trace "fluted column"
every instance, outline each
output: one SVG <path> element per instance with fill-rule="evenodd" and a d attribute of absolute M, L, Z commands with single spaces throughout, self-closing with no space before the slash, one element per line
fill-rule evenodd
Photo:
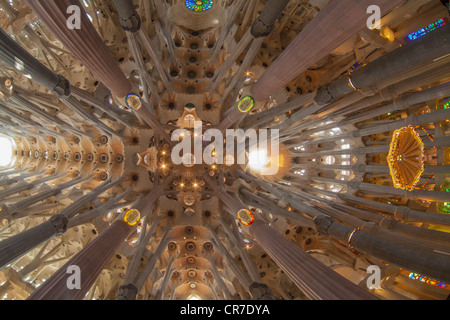
<path fill-rule="evenodd" d="M 225 299 L 230 300 L 232 299 L 232 296 L 227 287 L 224 281 L 217 268 L 215 261 L 214 261 L 210 258 L 209 260 L 211 267 L 210 271 L 211 270 L 214 277 L 219 287 L 222 291 L 224 295 Z"/>
<path fill-rule="evenodd" d="M 145 249 L 155 229 L 159 222 L 162 218 L 162 216 L 158 216 L 153 222 L 148 232 L 144 231 L 146 227 L 148 220 L 148 215 L 144 222 L 140 238 L 132 258 L 127 267 L 125 278 L 122 285 L 120 287 L 117 294 L 116 300 L 135 300 L 138 292 L 137 288 L 134 282 L 139 265 Z"/>
<path fill-rule="evenodd" d="M 239 191 L 243 196 L 244 200 L 252 200 L 260 204 L 264 208 L 268 210 L 271 214 L 285 218 L 292 222 L 300 225 L 306 227 L 314 227 L 314 221 L 304 216 L 285 209 L 268 200 L 263 198 L 256 194 L 242 187 Z"/>
<path fill-rule="evenodd" d="M 14 194 L 28 190 L 32 189 L 36 186 L 47 182 L 56 180 L 62 177 L 64 175 L 51 175 L 46 177 L 45 177 L 26 184 L 24 183 L 8 189 L 2 190 L 0 192 L 0 199 L 3 199 Z"/>
<path fill-rule="evenodd" d="M 248 276 L 244 272 L 236 263 L 233 258 L 218 237 L 216 233 L 211 226 L 207 226 L 212 236 L 212 240 L 215 245 L 215 247 L 222 257 L 226 260 L 228 265 L 244 288 L 249 288 L 251 281 Z"/>
<path fill-rule="evenodd" d="M 392 263 L 405 269 L 411 271 L 426 275 L 441 281 L 450 282 L 450 256 L 429 250 L 425 250 L 415 247 L 411 247 L 395 241 L 374 236 L 362 231 L 335 221 L 325 216 L 320 216 L 315 220 L 318 227 L 318 231 L 323 234 L 328 235 L 340 241 L 347 243 L 357 250 L 367 253 L 385 261 Z"/>
<path fill-rule="evenodd" d="M 276 22 L 281 15 L 284 9 L 288 4 L 290 0 L 269 0 L 263 10 L 260 16 L 256 20 L 253 24 L 251 30 L 252 36 L 256 38 L 264 37 L 270 34 L 274 27 Z"/>
<path fill-rule="evenodd" d="M 31 295 L 27 300 L 79 300 L 83 299 L 100 274 L 103 269 L 114 253 L 119 249 L 126 237 L 130 235 L 133 229 L 122 220 L 116 220 L 113 224 L 81 251 L 72 258 Z M 67 285 L 67 281 L 71 274 L 67 273 L 70 266 L 76 266 L 80 268 L 81 282 L 81 289 L 76 289 L 70 290 Z"/>
<path fill-rule="evenodd" d="M 308 254 L 291 242 L 282 236 L 268 225 L 259 220 L 253 223 L 249 228 L 250 234 L 254 237 L 257 242 L 300 289 L 304 293 L 312 300 L 375 300 L 376 298 L 368 292 L 349 281 Z"/>
<path fill-rule="evenodd" d="M 440 201 L 449 201 L 450 199 L 448 192 L 442 191 L 415 190 L 409 191 L 395 188 L 391 186 L 387 186 L 367 183 L 355 182 L 346 183 L 351 187 L 355 189 L 359 189 L 363 191 L 377 193 L 388 194 L 391 196 L 401 196 L 407 199 L 414 200 Z"/>
<path fill-rule="evenodd" d="M 356 2 L 352 0 L 333 0 L 324 8 L 315 17 L 302 31 L 269 68 L 252 88 L 251 93 L 258 101 L 263 100 L 272 95 L 279 89 L 287 83 L 298 76 L 308 68 L 361 30 L 366 27 L 369 17 L 366 12 L 368 7 L 374 4 L 379 5 L 384 15 L 398 5 L 404 2 L 404 0 L 382 0 L 374 2 L 373 0 L 364 0 Z"/>
<path fill-rule="evenodd" d="M 155 251 L 151 256 L 144 268 L 135 278 L 134 282 L 128 285 L 136 287 L 136 294 L 141 290 L 155 266 L 157 262 L 160 258 L 167 246 L 170 240 L 169 233 L 172 229 L 171 227 L 167 227 L 165 232 L 162 237 Z M 123 297 L 126 296 L 119 288 L 118 296 L 117 300 L 124 300 Z M 128 295 L 127 298 L 129 300 L 136 300 L 136 295 L 129 297 Z"/>
<path fill-rule="evenodd" d="M 22 174 L 18 176 L 9 179 L 3 178 L 6 176 L 12 174 L 16 174 L 20 172 L 24 172 L 26 170 L 17 170 L 19 171 L 12 172 L 8 174 L 8 172 L 3 172 L 5 173 L 0 174 L 0 187 L 7 186 L 9 186 L 20 181 L 24 180 L 41 175 L 45 172 L 41 171 L 36 171 Z M 1 192 L 9 190 L 8 188 L 7 190 L 4 190 Z"/>
<path fill-rule="evenodd" d="M 0 28 L 0 60 L 13 69 L 17 70 L 25 75 L 29 75 L 36 82 L 53 92 L 55 95 L 69 97 L 69 91 L 64 78 L 56 74 L 40 63 L 30 54 L 13 40 Z"/>
<path fill-rule="evenodd" d="M 450 32 L 449 24 L 433 32 L 394 51 L 355 71 L 350 75 L 345 76 L 327 85 L 320 87 L 315 101 L 320 104 L 325 104 L 339 99 L 348 94 L 359 91 L 368 96 L 374 95 L 382 89 L 392 84 L 406 79 L 422 73 L 424 69 L 447 62 L 445 58 L 450 50 L 450 40 L 448 36 Z"/>
<path fill-rule="evenodd" d="M 450 215 L 442 214 L 435 214 L 411 209 L 407 207 L 403 206 L 397 206 L 389 204 L 371 200 L 349 195 L 339 194 L 338 197 L 347 202 L 386 212 L 393 214 L 395 218 L 405 221 L 418 222 L 423 222 L 427 223 L 440 225 L 445 226 L 450 226 Z"/>
<path fill-rule="evenodd" d="M 97 78 L 119 98 L 123 98 L 131 92 L 132 88 L 130 83 L 121 70 L 117 63 L 90 21 L 79 0 L 57 0 L 53 1 L 37 0 L 27 0 L 27 3 L 40 19 L 54 34 L 68 50 L 92 72 L 96 78 Z M 81 11 L 81 29 L 72 29 L 67 28 L 67 8 L 73 5 L 78 6 Z"/>
<path fill-rule="evenodd" d="M 67 182 L 57 187 L 51 188 L 35 195 L 13 204 L 9 205 L 3 205 L 0 215 L 1 216 L 5 215 L 7 219 L 11 220 L 15 220 L 28 214 L 24 210 L 30 206 L 38 202 L 58 194 L 63 190 L 85 181 L 92 177 L 82 179 L 75 179 Z"/>
<path fill-rule="evenodd" d="M 141 26 L 141 21 L 140 17 L 136 11 L 132 0 L 114 0 L 114 3 L 119 14 L 121 24 L 124 30 L 133 33 L 135 33 L 140 30 Z"/>
<path fill-rule="evenodd" d="M 240 111 L 238 107 L 238 103 L 236 103 L 230 108 L 230 112 L 226 113 L 223 120 L 218 124 L 216 128 L 221 131 L 225 133 L 225 130 L 230 129 L 233 125 L 234 124 L 238 123 L 244 119 L 247 114 Z"/>
<path fill-rule="evenodd" d="M 172 265 L 174 261 L 174 257 L 172 257 L 168 263 L 165 273 L 161 282 L 161 285 L 156 295 L 156 300 L 163 300 L 164 296 L 168 286 L 169 282 L 170 279 L 174 270 L 172 267 Z"/>
<path fill-rule="evenodd" d="M 4 269 L 8 264 L 17 259 L 35 247 L 41 244 L 57 234 L 61 234 L 66 231 L 68 219 L 62 215 L 55 215 L 50 220 L 31 229 L 24 231 L 17 235 L 0 242 L 0 269 Z"/>
<path fill-rule="evenodd" d="M 14 92 L 11 97 L 11 102 L 18 105 L 20 109 L 25 109 L 25 110 L 38 115 L 45 121 L 54 125 L 56 125 L 62 129 L 73 134 L 81 137 L 88 134 L 76 128 L 64 121 L 55 116 L 52 115 L 43 110 L 27 99 L 23 92 Z M 71 92 L 67 92 L 68 96 Z"/>

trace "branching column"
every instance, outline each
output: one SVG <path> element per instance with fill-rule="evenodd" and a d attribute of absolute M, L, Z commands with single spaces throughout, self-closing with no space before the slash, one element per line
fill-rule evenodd
<path fill-rule="evenodd" d="M 316 16 L 302 31 L 269 68 L 252 88 L 251 92 L 255 99 L 262 100 L 272 95 L 283 86 L 299 75 L 319 60 L 367 26 L 367 22 L 370 16 L 366 13 L 368 7 L 374 4 L 373 0 L 365 0 L 356 2 L 352 0 L 341 0 L 337 1 L 332 1 L 316 15 Z M 398 5 L 404 2 L 404 0 L 380 0 L 375 3 L 381 7 L 383 13 L 387 13 Z"/>
<path fill-rule="evenodd" d="M 128 235 L 132 232 L 133 228 L 129 226 L 122 220 L 117 220 L 112 225 L 80 252 L 66 263 L 64 266 L 53 275 L 28 298 L 30 300 L 79 300 L 83 299 L 111 257 L 119 248 Z M 76 266 L 80 268 L 81 276 L 81 289 L 69 289 L 67 283 L 71 274 L 67 272 L 70 266 Z"/>
<path fill-rule="evenodd" d="M 57 0 L 53 1 L 37 0 L 28 0 L 27 3 L 31 8 L 69 51 L 79 60 L 107 87 L 119 98 L 123 98 L 131 92 L 132 88 L 130 83 L 121 70 L 117 63 L 90 21 L 79 0 Z M 72 5 L 80 7 L 81 13 L 81 29 L 69 29 L 67 26 L 67 9 Z"/>
<path fill-rule="evenodd" d="M 258 219 L 249 228 L 250 233 L 261 247 L 266 251 L 277 264 L 290 278 L 311 300 L 375 300 L 375 297 L 363 289 L 354 284 L 323 264 L 288 240 L 282 236 L 268 225 Z"/>

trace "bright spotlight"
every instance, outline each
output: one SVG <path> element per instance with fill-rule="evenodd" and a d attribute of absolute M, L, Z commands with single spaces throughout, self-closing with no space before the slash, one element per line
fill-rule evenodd
<path fill-rule="evenodd" d="M 13 148 L 14 148 L 12 140 L 10 138 L 0 137 L 0 167 L 5 167 L 10 165 L 12 161 L 13 157 Z"/>
<path fill-rule="evenodd" d="M 270 158 L 268 156 L 267 150 L 265 150 L 255 149 L 249 153 L 248 160 L 249 158 L 249 160 L 248 164 L 252 171 L 260 171 L 266 167 L 270 162 Z"/>

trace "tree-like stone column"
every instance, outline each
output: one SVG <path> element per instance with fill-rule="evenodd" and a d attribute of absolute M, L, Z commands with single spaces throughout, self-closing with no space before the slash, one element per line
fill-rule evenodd
<path fill-rule="evenodd" d="M 316 16 L 302 31 L 284 51 L 280 56 L 269 68 L 252 88 L 251 93 L 256 100 L 260 101 L 272 95 L 279 89 L 313 65 L 319 60 L 367 26 L 367 22 L 370 17 L 366 12 L 369 6 L 376 4 L 380 7 L 383 13 L 387 13 L 398 5 L 404 2 L 404 0 L 383 0 L 375 2 L 372 0 L 364 0 L 356 2 L 352 0 L 341 0 L 337 1 L 332 1 L 316 15 Z"/>
<path fill-rule="evenodd" d="M 377 298 L 368 292 L 354 284 L 326 266 L 285 238 L 261 220 L 257 220 L 250 226 L 249 231 L 258 243 L 299 288 L 305 294 L 312 300 L 376 300 Z"/>
<path fill-rule="evenodd" d="M 86 247 L 71 259 L 60 269 L 53 275 L 28 298 L 28 300 L 79 300 L 83 299 L 111 257 L 119 248 L 128 235 L 130 235 L 133 229 L 122 220 L 116 220 L 110 227 L 101 234 Z M 69 289 L 67 284 L 70 280 L 71 275 L 69 267 L 74 266 L 79 267 L 81 279 L 79 289 Z"/>
<path fill-rule="evenodd" d="M 251 32 L 252 36 L 256 38 L 264 37 L 270 34 L 274 27 L 276 22 L 281 15 L 284 9 L 288 4 L 290 0 L 269 0 L 263 10 L 261 14 L 252 25 Z"/>
<path fill-rule="evenodd" d="M 27 3 L 40 19 L 54 34 L 69 51 L 79 60 L 107 87 L 119 98 L 123 98 L 131 92 L 132 88 L 130 83 L 127 79 L 103 41 L 98 34 L 88 17 L 81 4 L 78 0 L 58 0 L 52 1 L 32 0 L 28 0 Z M 67 9 L 71 6 L 78 6 L 81 11 L 81 29 L 69 29 L 67 26 Z"/>

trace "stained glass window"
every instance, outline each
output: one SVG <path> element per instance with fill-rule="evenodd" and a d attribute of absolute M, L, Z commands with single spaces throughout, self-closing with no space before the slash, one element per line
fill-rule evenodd
<path fill-rule="evenodd" d="M 407 37 L 411 40 L 415 40 L 437 29 L 446 25 L 446 23 L 444 19 L 441 19 L 415 32 L 412 33 Z"/>
<path fill-rule="evenodd" d="M 409 276 L 410 279 L 418 280 L 419 281 L 442 288 L 446 288 L 446 284 L 443 283 L 439 281 L 431 279 L 425 276 L 415 273 L 410 273 Z"/>
<path fill-rule="evenodd" d="M 443 108 L 446 109 L 450 109 L 450 96 L 448 99 L 444 100 L 444 103 Z"/>
<path fill-rule="evenodd" d="M 213 0 L 185 0 L 186 7 L 194 11 L 198 12 L 205 11 L 211 8 L 213 4 Z"/>

